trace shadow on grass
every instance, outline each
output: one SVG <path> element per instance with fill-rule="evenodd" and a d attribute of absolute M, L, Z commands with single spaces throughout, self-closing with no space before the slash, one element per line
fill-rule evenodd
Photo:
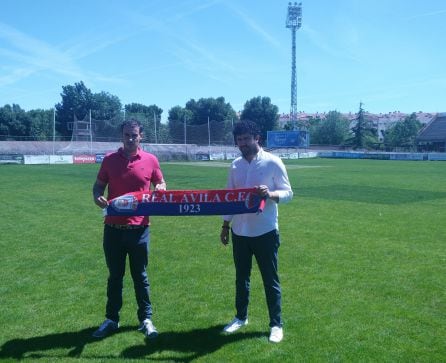
<path fill-rule="evenodd" d="M 72 357 L 76 357 L 80 356 L 85 346 L 90 343 L 99 341 L 91 336 L 96 328 L 89 328 L 76 332 L 70 332 L 53 334 L 25 339 L 12 339 L 3 344 L 0 351 L 0 358 L 11 358 L 20 359 L 27 357 L 41 358 L 46 356 L 41 352 L 61 348 L 71 349 L 66 356 Z M 122 328 L 123 331 L 132 329 L 130 328 Z"/>
<path fill-rule="evenodd" d="M 382 187 L 376 187 L 352 185 L 329 185 L 331 186 L 309 187 L 301 188 L 298 193 L 299 197 L 308 197 L 321 199 L 350 201 L 377 204 L 387 204 L 394 205 L 446 198 L 446 192 L 440 192 L 413 190 Z"/>
<path fill-rule="evenodd" d="M 222 326 L 214 326 L 203 329 L 196 329 L 184 332 L 162 332 L 156 339 L 146 340 L 145 344 L 129 347 L 122 351 L 120 357 L 133 359 L 144 358 L 149 358 L 153 360 L 168 361 L 189 362 L 216 351 L 225 345 L 237 341 L 265 336 L 265 333 L 256 332 L 238 333 L 230 335 L 221 335 Z M 45 354 L 45 351 L 60 349 L 70 349 L 65 357 L 81 357 L 83 350 L 87 344 L 94 343 L 100 341 L 91 336 L 95 328 L 88 328 L 77 332 L 70 332 L 53 334 L 25 339 L 13 339 L 4 343 L 0 351 L 0 360 L 7 358 L 20 360 L 26 358 L 62 358 L 66 355 Z M 122 327 L 114 334 L 120 334 L 130 331 L 135 331 L 137 327 Z M 113 359 L 109 356 L 105 357 L 89 356 L 89 358 L 103 359 Z M 153 354 L 158 357 L 149 357 Z M 164 358 L 165 354 L 170 356 Z"/>
<path fill-rule="evenodd" d="M 227 335 L 221 333 L 223 326 L 215 326 L 204 329 L 197 329 L 185 332 L 169 332 L 163 333 L 155 340 L 146 340 L 146 344 L 127 348 L 122 353 L 122 357 L 130 359 L 145 357 L 153 360 L 175 362 L 189 362 L 212 353 L 218 350 L 225 345 L 235 342 L 248 339 L 252 339 L 266 336 L 266 332 L 243 332 Z M 155 358 L 150 355 L 157 355 Z"/>

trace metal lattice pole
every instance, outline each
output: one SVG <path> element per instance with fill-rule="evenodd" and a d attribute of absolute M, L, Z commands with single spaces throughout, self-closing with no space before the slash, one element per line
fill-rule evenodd
<path fill-rule="evenodd" d="M 286 22 L 286 27 L 291 29 L 292 37 L 292 54 L 291 77 L 291 98 L 290 117 L 290 121 L 292 125 L 293 129 L 296 129 L 297 119 L 297 84 L 296 61 L 296 31 L 301 27 L 302 19 L 302 3 L 297 4 L 295 1 L 294 5 L 290 2 L 288 5 L 287 17 Z"/>

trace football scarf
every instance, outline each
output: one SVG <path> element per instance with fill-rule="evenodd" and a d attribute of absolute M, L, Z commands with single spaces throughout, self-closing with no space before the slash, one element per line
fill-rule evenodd
<path fill-rule="evenodd" d="M 210 215 L 229 215 L 249 213 L 257 213 L 262 212 L 266 201 L 258 196 L 255 188 L 246 188 L 244 189 L 206 190 L 177 190 L 155 191 L 132 192 L 110 200 L 108 207 L 104 209 L 104 214 L 110 216 L 151 216 L 155 215 L 166 216 L 187 216 Z"/>

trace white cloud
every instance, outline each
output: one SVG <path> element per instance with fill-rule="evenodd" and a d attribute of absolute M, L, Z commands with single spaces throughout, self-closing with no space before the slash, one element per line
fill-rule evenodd
<path fill-rule="evenodd" d="M 50 70 L 54 72 L 79 78 L 85 78 L 85 74 L 82 71 L 72 59 L 64 53 L 46 43 L 41 41 L 3 23 L 0 23 L 0 37 L 10 44 L 10 49 L 6 48 L 0 49 L 0 53 L 4 56 L 4 61 L 9 60 L 9 74 L 2 76 L 0 85 L 4 85 L 28 77 L 34 73 L 44 70 Z"/>
<path fill-rule="evenodd" d="M 423 13 L 417 14 L 406 18 L 406 20 L 412 20 L 424 17 L 436 16 L 438 15 L 445 14 L 446 12 L 446 10 L 437 10 L 439 11 L 434 11 Z"/>
<path fill-rule="evenodd" d="M 234 4 L 227 3 L 228 8 L 232 9 L 235 14 L 252 30 L 257 34 L 266 42 L 272 46 L 279 49 L 281 48 L 281 43 L 270 34 L 262 27 L 251 17 L 239 8 L 234 6 Z"/>

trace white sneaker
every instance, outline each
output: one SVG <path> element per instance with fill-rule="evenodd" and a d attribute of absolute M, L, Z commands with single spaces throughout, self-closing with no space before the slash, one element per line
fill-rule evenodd
<path fill-rule="evenodd" d="M 281 342 L 283 338 L 283 328 L 276 326 L 275 326 L 271 328 L 271 330 L 269 340 L 270 342 L 277 343 Z"/>
<path fill-rule="evenodd" d="M 153 323 L 150 319 L 146 319 L 140 323 L 140 326 L 138 330 L 142 331 L 142 332 L 147 338 L 152 339 L 157 337 L 158 336 L 158 332 L 156 328 L 153 324 Z"/>
<path fill-rule="evenodd" d="M 223 332 L 228 333 L 232 333 L 238 330 L 242 327 L 248 324 L 248 319 L 243 320 L 237 319 L 239 318 L 234 318 L 229 324 L 224 327 Z"/>

